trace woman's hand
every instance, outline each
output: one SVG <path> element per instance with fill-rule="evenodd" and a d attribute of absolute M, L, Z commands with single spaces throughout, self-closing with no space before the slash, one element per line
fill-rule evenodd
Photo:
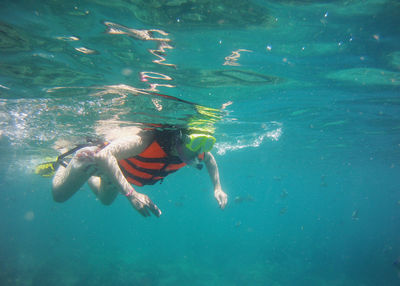
<path fill-rule="evenodd" d="M 160 217 L 162 213 L 160 209 L 154 204 L 148 196 L 137 192 L 135 192 L 127 197 L 129 201 L 130 201 L 132 205 L 139 213 L 145 217 L 151 216 L 151 215 L 150 210 L 156 217 Z"/>
<path fill-rule="evenodd" d="M 84 173 L 92 175 L 97 171 L 95 159 L 95 155 L 98 149 L 98 147 L 92 146 L 88 147 L 85 147 L 77 151 L 72 161 L 72 165 L 73 164 L 78 168 L 84 168 Z"/>
<path fill-rule="evenodd" d="M 224 209 L 227 203 L 228 198 L 227 194 L 220 189 L 219 188 L 214 190 L 214 196 L 218 202 L 219 205 L 221 209 Z"/>

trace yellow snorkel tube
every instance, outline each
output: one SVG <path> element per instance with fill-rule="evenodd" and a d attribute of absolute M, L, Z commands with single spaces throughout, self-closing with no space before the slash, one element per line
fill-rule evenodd
<path fill-rule="evenodd" d="M 84 147 L 89 146 L 91 145 L 89 144 L 80 144 L 68 151 L 55 158 L 54 157 L 54 161 L 49 161 L 53 159 L 51 158 L 46 158 L 49 162 L 42 163 L 36 166 L 35 170 L 35 174 L 39 175 L 43 177 L 52 177 L 55 173 L 56 169 L 61 165 L 62 166 L 67 167 L 67 163 L 63 161 L 66 157 L 74 153 L 78 150 Z"/>
<path fill-rule="evenodd" d="M 35 174 L 39 175 L 43 177 L 52 177 L 54 174 L 57 161 L 53 162 L 48 162 L 40 164 L 35 168 Z"/>
<path fill-rule="evenodd" d="M 188 122 L 187 127 L 187 131 L 185 141 L 184 143 L 186 148 L 193 152 L 200 153 L 209 152 L 213 147 L 216 141 L 216 137 L 212 136 L 215 130 L 214 124 L 221 119 L 220 109 L 211 108 L 199 105 L 195 105 L 197 114 L 191 117 Z"/>

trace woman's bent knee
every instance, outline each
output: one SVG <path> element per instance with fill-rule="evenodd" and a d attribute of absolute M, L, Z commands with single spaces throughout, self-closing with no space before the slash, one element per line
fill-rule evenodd
<path fill-rule="evenodd" d="M 62 203 L 68 200 L 69 198 L 69 196 L 67 196 L 64 194 L 60 192 L 54 191 L 53 189 L 52 193 L 53 199 L 55 202 Z"/>
<path fill-rule="evenodd" d="M 100 200 L 103 205 L 108 206 L 109 206 L 113 203 L 114 199 L 110 200 L 112 199 L 102 199 Z"/>

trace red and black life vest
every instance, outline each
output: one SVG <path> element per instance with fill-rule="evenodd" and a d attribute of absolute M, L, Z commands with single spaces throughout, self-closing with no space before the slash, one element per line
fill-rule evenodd
<path fill-rule="evenodd" d="M 152 185 L 154 184 L 168 175 L 175 172 L 186 165 L 178 156 L 174 156 L 167 154 L 157 141 L 158 140 L 154 140 L 143 152 L 138 155 L 131 158 L 120 160 L 119 165 L 128 182 L 138 186 L 148 185 Z"/>

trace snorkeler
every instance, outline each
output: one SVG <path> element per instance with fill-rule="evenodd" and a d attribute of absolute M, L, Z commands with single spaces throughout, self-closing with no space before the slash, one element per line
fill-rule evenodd
<path fill-rule="evenodd" d="M 227 203 L 227 196 L 221 187 L 218 168 L 214 157 L 210 152 L 215 142 L 215 137 L 205 133 L 197 133 L 188 129 L 168 130 L 142 130 L 136 134 L 132 134 L 101 145 L 83 147 L 76 151 L 72 159 L 67 164 L 62 160 L 58 160 L 54 177 L 52 183 L 52 194 L 55 202 L 65 202 L 87 182 L 92 190 L 103 204 L 110 205 L 119 193 L 123 194 L 137 211 L 145 217 L 150 216 L 150 212 L 159 218 L 161 211 L 151 200 L 147 195 L 138 192 L 133 188 L 132 184 L 137 186 L 150 185 L 162 180 L 168 175 L 187 165 L 201 169 L 204 162 L 214 186 L 214 196 L 223 210 Z"/>

